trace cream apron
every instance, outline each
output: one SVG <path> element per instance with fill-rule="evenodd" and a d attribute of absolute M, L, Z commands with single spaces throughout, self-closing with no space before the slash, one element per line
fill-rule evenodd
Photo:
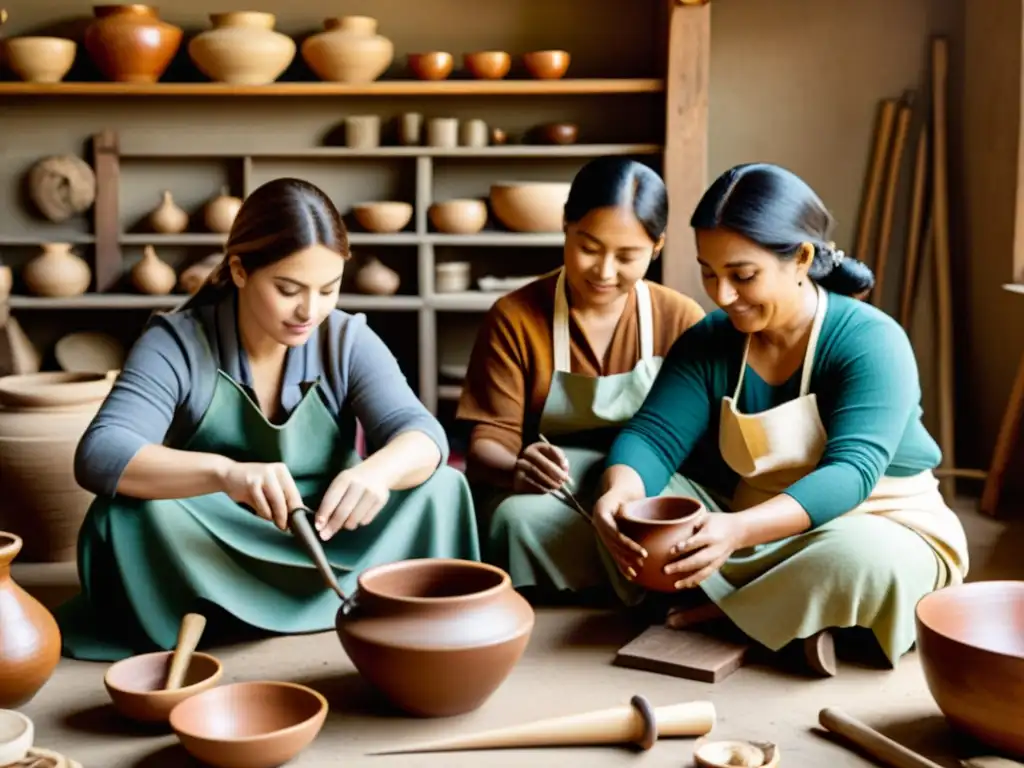
<path fill-rule="evenodd" d="M 792 640 L 832 626 L 864 626 L 872 629 L 892 662 L 914 643 L 914 604 L 924 593 L 947 584 L 961 582 L 969 569 L 965 532 L 954 512 L 945 504 L 931 470 L 907 477 L 882 477 L 869 497 L 855 509 L 815 530 L 785 540 L 739 552 L 702 587 L 747 634 L 775 649 Z M 803 365 L 799 397 L 758 414 L 743 414 L 737 407 L 747 365 L 748 337 L 735 393 L 721 402 L 719 448 L 723 459 L 740 477 L 730 506 L 734 513 L 772 498 L 816 468 L 825 450 L 828 437 L 820 418 L 815 394 L 809 391 L 816 348 L 828 306 L 828 293 L 818 286 L 818 303 Z M 778 600 L 778 595 L 789 592 L 800 599 Z M 774 592 L 776 597 L 767 609 L 762 601 Z M 806 574 L 796 574 L 801 563 L 809 564 Z M 857 575 L 860 567 L 875 571 Z"/>

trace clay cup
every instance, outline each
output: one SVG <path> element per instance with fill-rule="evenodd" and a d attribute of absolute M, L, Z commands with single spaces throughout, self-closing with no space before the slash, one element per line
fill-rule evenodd
<path fill-rule="evenodd" d="M 125 717 L 141 722 L 160 723 L 167 722 L 173 709 L 182 701 L 216 686 L 223 674 L 222 664 L 215 658 L 205 653 L 193 652 L 182 687 L 172 690 L 164 689 L 173 654 L 173 650 L 137 655 L 115 663 L 106 671 L 104 684 L 116 710 Z"/>
<path fill-rule="evenodd" d="M 663 496 L 635 501 L 628 504 L 620 511 L 617 520 L 619 530 L 646 550 L 648 555 L 633 581 L 640 586 L 653 591 L 674 593 L 678 591 L 674 585 L 682 574 L 664 574 L 664 567 L 675 560 L 669 553 L 673 546 L 687 539 L 707 513 L 706 507 L 697 499 L 684 496 Z"/>

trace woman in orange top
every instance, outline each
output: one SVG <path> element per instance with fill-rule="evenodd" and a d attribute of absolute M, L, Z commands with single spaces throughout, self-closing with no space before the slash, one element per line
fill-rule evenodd
<path fill-rule="evenodd" d="M 472 425 L 467 472 L 474 489 L 485 559 L 509 571 L 515 587 L 578 591 L 617 583 L 615 569 L 594 537 L 593 529 L 558 490 L 567 482 L 585 509 L 597 495 L 604 457 L 612 439 L 643 402 L 671 345 L 686 330 L 705 316 L 696 301 L 642 278 L 663 249 L 668 210 L 665 183 L 649 166 L 623 157 L 603 157 L 590 162 L 575 176 L 565 207 L 564 266 L 499 299 L 485 317 L 472 353 L 457 416 Z"/>

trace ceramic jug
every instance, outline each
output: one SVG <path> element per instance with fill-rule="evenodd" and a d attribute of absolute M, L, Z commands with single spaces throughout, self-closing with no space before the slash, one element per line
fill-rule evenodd
<path fill-rule="evenodd" d="M 296 44 L 290 37 L 273 30 L 277 19 L 273 14 L 260 12 L 227 12 L 211 14 L 212 29 L 199 34 L 189 44 L 188 53 L 198 69 L 215 81 L 246 85 L 261 85 L 275 82 L 295 58 Z"/>
<path fill-rule="evenodd" d="M 325 31 L 312 36 L 303 43 L 301 51 L 305 62 L 321 80 L 348 83 L 369 83 L 380 77 L 392 63 L 395 49 L 391 40 L 377 33 L 378 22 L 375 18 L 364 16 L 345 16 L 340 18 L 327 19 L 324 23 Z"/>

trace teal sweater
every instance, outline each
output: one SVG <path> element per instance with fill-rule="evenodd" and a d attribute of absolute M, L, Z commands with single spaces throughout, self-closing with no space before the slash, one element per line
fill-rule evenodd
<path fill-rule="evenodd" d="M 892 318 L 867 303 L 831 293 L 814 360 L 810 382 L 829 441 L 817 468 L 785 490 L 806 510 L 815 528 L 863 503 L 882 475 L 909 476 L 939 465 L 941 452 L 923 425 L 919 377 L 914 352 L 904 331 Z M 717 310 L 686 331 L 674 344 L 644 405 L 619 434 L 609 454 L 608 465 L 626 464 L 641 474 L 648 497 L 660 493 L 676 470 L 729 497 L 739 477 L 728 468 L 717 449 L 721 398 L 732 395 L 737 384 L 745 337 L 735 329 L 724 312 Z M 798 396 L 802 367 L 780 386 L 768 385 L 748 366 L 737 406 L 742 413 L 759 413 Z"/>

